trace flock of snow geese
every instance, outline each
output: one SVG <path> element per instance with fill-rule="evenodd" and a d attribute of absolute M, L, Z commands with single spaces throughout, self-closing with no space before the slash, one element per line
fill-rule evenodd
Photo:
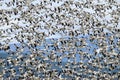
<path fill-rule="evenodd" d="M 120 78 L 120 0 L 0 0 L 0 80 L 119 80 Z"/>

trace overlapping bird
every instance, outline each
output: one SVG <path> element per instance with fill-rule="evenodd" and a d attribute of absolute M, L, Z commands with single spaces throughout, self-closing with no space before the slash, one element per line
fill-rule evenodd
<path fill-rule="evenodd" d="M 88 79 L 95 80 L 120 80 L 120 4 L 119 0 L 0 0 L 0 80 L 90 80 Z"/>

